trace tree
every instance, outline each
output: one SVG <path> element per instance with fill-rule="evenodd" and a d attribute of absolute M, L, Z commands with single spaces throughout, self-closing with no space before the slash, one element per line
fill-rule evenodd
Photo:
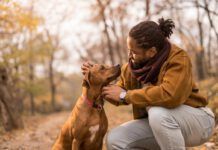
<path fill-rule="evenodd" d="M 38 25 L 41 20 L 38 16 L 34 16 L 34 15 L 28 12 L 31 10 L 22 7 L 17 3 L 9 1 L 2 1 L 0 4 L 0 11 L 1 9 L 0 18 L 1 18 L 0 25 L 1 37 L 0 35 L 1 43 L 0 51 L 1 55 L 1 59 L 0 62 L 3 68 L 7 69 L 7 76 L 11 81 L 13 85 L 8 93 L 12 93 L 13 97 L 10 97 L 16 100 L 11 100 L 11 102 L 20 101 L 14 107 L 16 113 L 16 109 L 20 110 L 21 113 L 22 104 L 22 100 L 24 99 L 24 91 L 19 87 L 23 86 L 21 81 L 22 79 L 21 73 L 22 74 L 25 67 L 33 59 L 29 59 L 29 57 L 23 57 L 26 56 L 26 48 L 27 43 L 30 33 L 34 32 Z M 32 70 L 31 79 L 33 75 L 32 65 L 28 65 Z M 5 105 L 9 103 L 5 103 L 4 107 L 10 107 Z M 6 90 L 3 91 L 6 92 Z M 4 109 L 7 110 L 9 109 Z"/>
<path fill-rule="evenodd" d="M 23 128 L 23 124 L 22 119 L 19 112 L 17 108 L 17 105 L 19 101 L 16 101 L 16 98 L 14 97 L 12 89 L 13 89 L 9 82 L 7 71 L 4 67 L 1 66 L 0 69 L 0 104 L 1 116 L 3 124 L 4 127 L 6 131 L 10 131 L 10 130 L 19 128 Z"/>

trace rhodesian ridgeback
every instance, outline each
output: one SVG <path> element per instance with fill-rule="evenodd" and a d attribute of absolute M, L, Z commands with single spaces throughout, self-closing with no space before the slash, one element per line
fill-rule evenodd
<path fill-rule="evenodd" d="M 102 148 L 104 135 L 106 134 L 108 126 L 108 121 L 105 112 L 103 108 L 103 104 L 104 102 L 101 96 L 101 91 L 103 86 L 107 85 L 112 81 L 116 79 L 120 74 L 120 65 L 114 66 L 115 67 L 110 67 L 103 65 L 96 64 L 92 67 L 91 67 L 88 73 L 86 73 L 85 78 L 83 84 L 82 94 L 76 103 L 68 119 L 63 126 L 60 132 L 58 137 L 53 146 L 52 150 L 101 150 Z"/>

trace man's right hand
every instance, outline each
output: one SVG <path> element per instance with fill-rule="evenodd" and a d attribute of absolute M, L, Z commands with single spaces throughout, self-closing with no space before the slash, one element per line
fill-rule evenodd
<path fill-rule="evenodd" d="M 82 73 L 84 76 L 94 64 L 93 62 L 87 61 L 88 62 L 84 62 L 81 67 Z"/>

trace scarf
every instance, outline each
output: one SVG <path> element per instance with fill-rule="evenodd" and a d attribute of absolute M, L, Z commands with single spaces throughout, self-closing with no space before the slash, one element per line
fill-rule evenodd
<path fill-rule="evenodd" d="M 138 64 L 134 64 L 131 59 L 129 59 L 129 63 L 128 65 L 130 69 L 133 76 L 139 81 L 145 84 L 150 82 L 151 83 L 153 84 L 157 82 L 158 78 L 158 75 L 160 71 L 160 69 L 163 64 L 168 57 L 168 56 L 170 52 L 171 47 L 170 43 L 166 40 L 163 48 L 152 58 L 143 62 L 143 63 Z"/>

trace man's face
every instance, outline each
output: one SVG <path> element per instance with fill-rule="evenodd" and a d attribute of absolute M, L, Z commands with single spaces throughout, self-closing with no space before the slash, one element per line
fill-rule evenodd
<path fill-rule="evenodd" d="M 155 47 L 150 48 L 146 50 L 137 46 L 136 40 L 129 36 L 127 38 L 127 45 L 129 52 L 129 57 L 132 61 L 133 63 L 138 64 L 142 63 L 148 60 L 153 57 L 154 57 L 157 52 L 155 48 Z"/>

